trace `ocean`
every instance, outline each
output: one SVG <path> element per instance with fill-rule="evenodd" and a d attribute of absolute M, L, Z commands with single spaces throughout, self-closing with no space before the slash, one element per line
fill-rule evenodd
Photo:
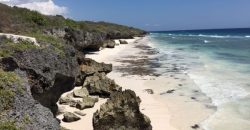
<path fill-rule="evenodd" d="M 203 130 L 250 130 L 250 95 L 249 97 L 250 89 L 250 29 L 214 29 L 212 30 L 202 30 L 180 31 L 171 31 L 151 32 L 149 36 L 152 42 L 152 45 L 160 51 L 159 61 L 163 64 L 171 61 L 175 63 L 177 67 L 182 68 L 180 72 L 188 75 L 200 89 L 203 93 L 211 99 L 213 105 L 217 108 L 215 113 L 202 123 Z M 168 73 L 168 71 L 164 71 L 164 67 L 160 68 L 161 74 Z"/>

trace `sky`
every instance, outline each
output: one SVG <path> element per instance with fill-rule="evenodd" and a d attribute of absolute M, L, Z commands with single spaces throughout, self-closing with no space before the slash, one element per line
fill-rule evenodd
<path fill-rule="evenodd" d="M 59 14 L 77 20 L 102 21 L 111 22 L 117 23 L 140 28 L 148 31 L 171 30 L 205 29 L 222 28 L 239 28 L 250 27 L 250 0 L 0 0 L 0 2 L 5 3 L 9 5 L 14 5 L 29 8 L 33 10 L 36 10 L 44 14 L 52 15 Z"/>

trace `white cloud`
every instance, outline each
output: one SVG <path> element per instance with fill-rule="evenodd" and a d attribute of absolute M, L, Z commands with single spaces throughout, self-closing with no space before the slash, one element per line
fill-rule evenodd
<path fill-rule="evenodd" d="M 11 6 L 15 6 L 27 8 L 33 10 L 35 10 L 43 14 L 50 15 L 58 15 L 56 14 L 62 15 L 66 15 L 67 11 L 67 8 L 65 7 L 56 5 L 52 0 L 0 0 L 0 3 L 3 3 Z"/>

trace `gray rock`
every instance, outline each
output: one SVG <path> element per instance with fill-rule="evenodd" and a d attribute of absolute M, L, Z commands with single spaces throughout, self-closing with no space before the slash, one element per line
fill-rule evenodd
<path fill-rule="evenodd" d="M 86 97 L 84 97 L 80 103 L 79 101 L 76 105 L 76 108 L 80 110 L 87 109 L 85 108 L 90 108 L 94 107 L 95 103 L 98 102 L 98 98 Z"/>
<path fill-rule="evenodd" d="M 128 44 L 128 42 L 124 40 L 119 40 L 120 44 Z"/>
<path fill-rule="evenodd" d="M 86 116 L 86 113 L 84 113 L 80 111 L 75 111 L 74 113 L 81 116 Z"/>
<path fill-rule="evenodd" d="M 151 89 L 145 89 L 144 91 L 148 93 L 149 94 L 154 94 L 154 91 Z"/>
<path fill-rule="evenodd" d="M 16 69 L 20 69 L 26 72 L 29 78 L 29 83 L 31 87 L 32 96 L 44 106 L 48 108 L 56 115 L 58 108 L 56 104 L 58 100 L 62 94 L 73 89 L 76 77 L 79 73 L 79 66 L 76 59 L 75 52 L 74 48 L 65 45 L 65 50 L 63 54 L 59 54 L 52 48 L 36 49 L 26 50 L 22 52 L 17 52 L 11 57 L 1 59 L 0 64 L 3 64 L 3 69 L 7 71 L 12 71 Z"/>
<path fill-rule="evenodd" d="M 106 40 L 108 41 L 104 42 L 104 47 L 107 48 L 115 48 L 115 44 L 116 45 L 114 41 L 112 40 Z"/>
<path fill-rule="evenodd" d="M 0 124 L 4 124 L 6 122 L 13 122 L 13 126 L 24 129 L 25 130 L 59 130 L 60 126 L 59 123 L 50 110 L 42 105 L 34 99 L 30 90 L 31 88 L 28 82 L 28 78 L 26 73 L 23 71 L 17 69 L 13 72 L 22 79 L 20 79 L 15 80 L 12 85 L 12 83 L 8 83 L 8 85 L 4 85 L 2 81 L 4 78 L 0 76 L 0 80 L 1 84 L 0 91 L 3 92 L 7 89 L 7 90 L 11 90 L 13 94 L 13 97 L 10 103 L 8 103 L 9 108 L 8 106 L 7 108 L 4 104 L 11 100 L 0 100 Z M 1 94 L 7 94 L 5 93 L 0 93 L 0 97 L 1 99 L 5 99 L 7 98 Z"/>
<path fill-rule="evenodd" d="M 104 72 L 106 74 L 112 71 L 112 64 L 99 63 L 91 59 L 86 58 L 84 59 L 83 59 L 79 61 L 81 74 L 80 74 L 78 78 L 77 77 L 76 85 L 81 86 L 82 86 L 84 81 L 86 77 L 92 75 L 97 72 L 102 73 Z"/>
<path fill-rule="evenodd" d="M 151 123 L 148 117 L 144 115 L 140 112 L 139 105 L 141 101 L 135 94 L 136 93 L 130 90 L 126 90 L 123 92 L 114 92 L 111 96 L 111 97 L 105 104 L 101 105 L 101 106 L 100 110 L 94 113 L 93 120 L 93 124 L 94 130 L 152 130 L 152 127 L 150 123 Z"/>
<path fill-rule="evenodd" d="M 65 122 L 74 122 L 80 120 L 81 118 L 72 113 L 68 112 L 63 115 L 64 117 L 62 120 Z"/>
<path fill-rule="evenodd" d="M 82 98 L 88 96 L 89 94 L 88 90 L 86 88 L 83 88 L 75 90 L 73 92 L 74 97 L 77 97 L 80 98 L 78 97 Z"/>
<path fill-rule="evenodd" d="M 111 96 L 110 95 L 110 94 L 116 91 L 121 91 L 122 88 L 114 82 L 115 81 L 110 79 L 104 74 L 106 73 L 96 73 L 92 76 L 88 76 L 84 82 L 83 87 L 86 87 L 88 90 L 90 95 L 95 95 L 106 98 Z"/>

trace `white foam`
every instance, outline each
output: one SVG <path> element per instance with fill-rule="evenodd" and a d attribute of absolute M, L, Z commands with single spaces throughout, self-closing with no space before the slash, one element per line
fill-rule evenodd
<path fill-rule="evenodd" d="M 204 43 L 209 43 L 211 41 L 205 40 L 204 39 Z"/>
<path fill-rule="evenodd" d="M 246 38 L 250 38 L 250 36 L 245 36 Z"/>
<path fill-rule="evenodd" d="M 210 75 L 204 76 L 205 74 L 203 73 L 200 75 L 189 73 L 190 78 L 199 86 L 203 93 L 204 93 L 209 97 L 211 98 L 214 104 L 214 105 L 218 106 L 219 105 L 227 102 L 236 100 L 244 97 L 248 95 L 249 93 L 242 88 L 237 84 L 235 83 L 222 80 L 209 76 Z"/>

